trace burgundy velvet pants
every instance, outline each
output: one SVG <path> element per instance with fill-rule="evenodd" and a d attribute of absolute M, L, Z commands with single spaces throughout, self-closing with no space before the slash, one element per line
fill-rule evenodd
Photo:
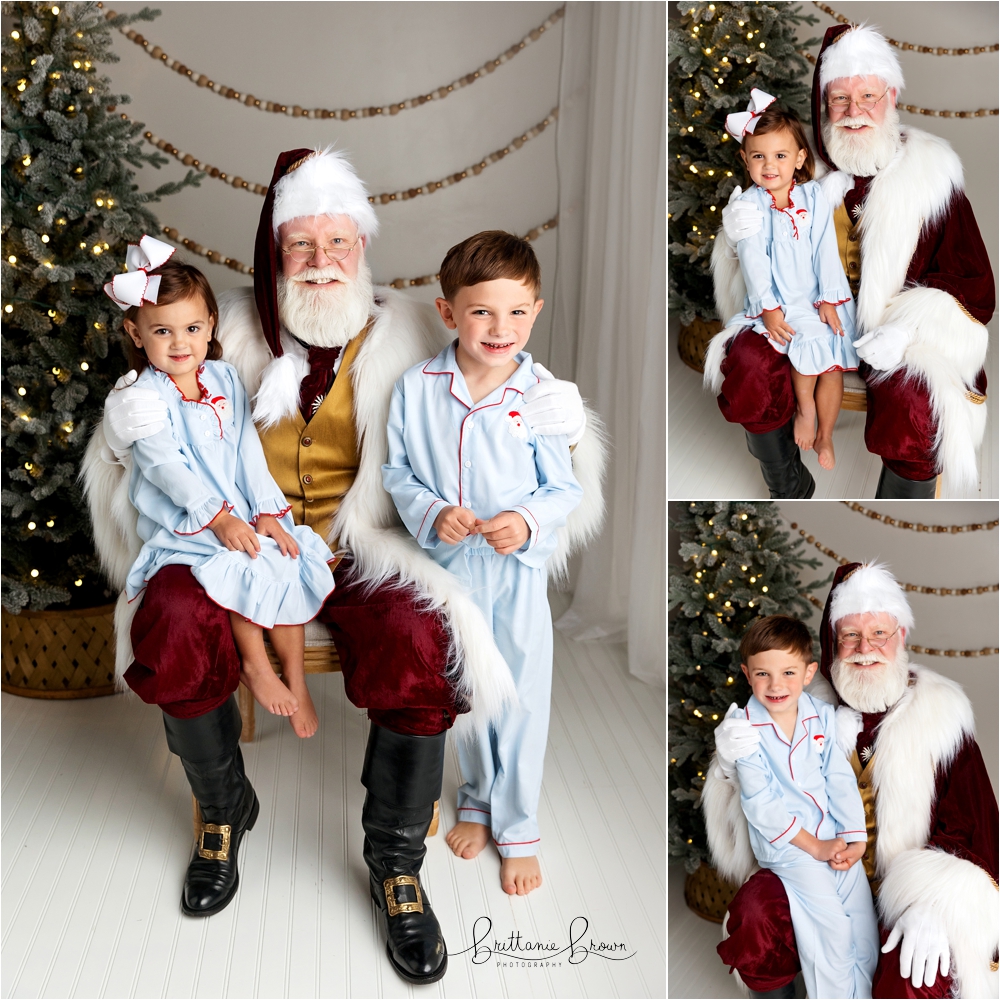
<path fill-rule="evenodd" d="M 922 381 L 897 373 L 880 382 L 874 380 L 875 371 L 862 362 L 859 371 L 868 386 L 865 443 L 870 452 L 879 456 L 891 471 L 908 480 L 925 481 L 937 475 L 940 470 L 933 457 L 936 422 L 933 417 L 927 388 Z M 747 328 L 731 341 L 721 369 L 725 379 L 717 403 L 727 421 L 739 423 L 750 433 L 766 433 L 784 426 L 795 414 L 795 399 L 788 358 L 773 349 L 766 338 Z M 980 393 L 986 393 L 986 372 L 980 371 L 974 387 Z"/>
<path fill-rule="evenodd" d="M 456 703 L 455 693 L 445 677 L 450 641 L 438 614 L 418 609 L 414 591 L 385 584 L 371 591 L 352 580 L 353 563 L 345 559 L 335 570 L 335 588 L 318 617 L 328 626 L 340 657 L 346 693 L 354 705 L 367 708 L 371 721 L 402 735 L 434 735 L 448 729 L 467 706 Z M 186 566 L 166 566 L 150 580 L 130 630 L 135 658 L 124 679 L 143 701 L 158 705 L 165 713 L 178 718 L 193 718 L 218 708 L 238 688 L 240 663 L 232 636 L 228 612 L 212 602 Z"/>
<path fill-rule="evenodd" d="M 738 972 L 749 989 L 756 992 L 769 992 L 791 983 L 799 969 L 798 956 L 786 894 L 778 876 L 765 869 L 754 874 L 741 888 L 730 905 L 727 926 L 729 937 L 716 948 L 725 963 Z M 899 946 L 892 951 L 880 956 L 873 981 L 873 997 L 882 1000 L 893 998 L 944 998 L 951 996 L 951 979 L 938 976 L 933 987 L 914 989 L 909 980 L 903 980 L 899 972 Z M 887 940 L 888 930 L 880 927 L 881 943 Z"/>

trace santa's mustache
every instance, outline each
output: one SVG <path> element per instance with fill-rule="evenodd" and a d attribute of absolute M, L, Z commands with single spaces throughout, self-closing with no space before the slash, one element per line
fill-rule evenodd
<path fill-rule="evenodd" d="M 866 653 L 856 653 L 850 654 L 841 658 L 843 663 L 853 663 L 868 666 L 877 663 L 885 664 L 889 662 L 883 654 L 873 651 Z"/>
<path fill-rule="evenodd" d="M 880 124 L 865 116 L 856 116 L 852 117 L 847 117 L 834 121 L 829 122 L 831 126 L 838 129 L 851 128 L 867 127 L 875 129 L 879 128 Z"/>
<path fill-rule="evenodd" d="M 348 284 L 352 280 L 339 269 L 332 267 L 317 268 L 311 267 L 288 277 L 289 281 L 301 283 L 322 283 L 332 281 L 336 281 Z"/>

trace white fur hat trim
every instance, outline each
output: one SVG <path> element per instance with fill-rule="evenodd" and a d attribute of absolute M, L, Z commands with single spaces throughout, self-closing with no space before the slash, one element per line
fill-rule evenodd
<path fill-rule="evenodd" d="M 848 576 L 831 594 L 829 621 L 833 626 L 847 615 L 885 612 L 895 617 L 899 625 L 906 628 L 908 633 L 913 629 L 913 614 L 904 592 L 897 581 L 883 564 L 873 563 L 863 565 Z"/>
<path fill-rule="evenodd" d="M 356 223 L 360 235 L 372 237 L 378 233 L 378 219 L 368 197 L 368 192 L 344 154 L 329 147 L 316 150 L 296 167 L 279 180 L 276 186 L 272 217 L 272 228 L 276 236 L 281 225 L 299 217 L 347 215 Z"/>
<path fill-rule="evenodd" d="M 903 74 L 897 56 L 882 34 L 872 26 L 862 25 L 843 33 L 822 53 L 820 65 L 820 82 L 823 93 L 832 81 L 841 78 L 875 75 L 898 93 L 904 86 Z"/>

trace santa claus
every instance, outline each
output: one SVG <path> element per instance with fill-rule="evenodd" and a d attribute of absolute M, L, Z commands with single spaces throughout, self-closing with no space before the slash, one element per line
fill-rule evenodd
<path fill-rule="evenodd" d="M 818 180 L 833 211 L 841 260 L 856 300 L 860 337 L 855 343 L 867 389 L 866 447 L 883 459 L 877 498 L 934 498 L 939 473 L 943 493 L 958 497 L 978 494 L 977 452 L 985 430 L 987 324 L 995 308 L 994 281 L 989 259 L 964 189 L 962 163 L 945 140 L 901 123 L 895 105 L 904 80 L 895 52 L 874 28 L 839 25 L 827 29 L 814 75 L 812 119 L 817 153 L 831 171 Z M 800 459 L 791 428 L 795 404 L 788 360 L 750 329 L 731 327 L 716 335 L 709 347 L 704 376 L 727 420 L 744 425 L 749 450 L 758 460 L 771 497 L 809 497 L 815 485 Z M 719 316 L 733 316 L 742 309 L 745 287 L 732 244 L 760 230 L 762 215 L 755 206 L 740 201 L 723 209 L 724 239 L 715 240 L 712 263 Z"/>
<path fill-rule="evenodd" d="M 883 949 L 871 989 L 873 997 L 998 997 L 998 804 L 977 743 L 971 703 L 958 684 L 909 660 L 905 644 L 914 622 L 903 590 L 883 565 L 854 563 L 838 568 L 821 623 L 822 671 L 843 704 L 837 711 L 837 744 L 853 764 L 865 810 L 869 846 L 862 860 L 877 902 Z M 716 751 L 702 797 L 711 854 L 721 875 L 742 886 L 730 905 L 719 954 L 750 990 L 750 997 L 793 997 L 798 958 L 787 897 L 776 874 L 756 867 L 741 806 L 735 761 L 753 753 L 760 734 L 744 719 L 727 719 L 716 730 Z"/>
<path fill-rule="evenodd" d="M 261 215 L 255 250 L 254 288 L 221 295 L 217 336 L 254 402 L 254 415 L 271 473 L 285 494 L 296 522 L 313 526 L 342 558 L 334 570 L 336 587 L 320 615 L 337 646 L 348 698 L 368 711 L 371 728 L 361 779 L 367 790 L 362 819 L 371 892 L 384 918 L 389 959 L 400 976 L 414 983 L 432 983 L 445 974 L 448 953 L 437 921 L 419 882 L 425 838 L 441 790 L 446 732 L 465 712 L 488 722 L 514 698 L 513 682 L 486 622 L 456 578 L 428 558 L 401 524 L 382 482 L 389 402 L 394 383 L 409 367 L 438 353 L 450 337 L 432 309 L 388 288 L 374 288 L 365 253 L 378 225 L 365 188 L 343 155 L 329 150 L 295 149 L 279 156 Z M 234 697 L 240 667 L 225 610 L 211 603 L 186 566 L 168 566 L 150 580 L 138 612 L 118 603 L 119 667 L 132 691 L 163 710 L 169 748 L 180 756 L 213 841 L 199 844 L 188 870 L 182 901 L 185 913 L 215 913 L 232 899 L 238 880 L 236 854 L 240 838 L 255 819 L 238 745 L 240 720 Z M 98 549 L 110 577 L 120 584 L 134 556 L 135 535 L 123 467 L 131 442 L 158 430 L 165 416 L 141 390 L 125 387 L 112 393 L 87 453 L 84 472 Z M 521 413 L 537 433 L 566 433 L 585 498 L 565 528 L 551 567 L 558 573 L 571 550 L 596 531 L 602 512 L 600 481 L 605 460 L 595 416 L 587 416 L 576 388 L 536 366 L 539 383 L 525 394 Z"/>

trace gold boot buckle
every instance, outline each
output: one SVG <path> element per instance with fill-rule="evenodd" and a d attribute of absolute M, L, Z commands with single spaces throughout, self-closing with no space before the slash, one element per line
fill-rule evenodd
<path fill-rule="evenodd" d="M 218 825 L 204 822 L 198 842 L 198 854 L 202 859 L 228 861 L 232 825 Z M 206 849 L 204 841 L 206 834 L 221 836 L 221 847 L 217 850 Z"/>
<path fill-rule="evenodd" d="M 393 917 L 401 913 L 424 913 L 421 890 L 418 879 L 414 876 L 403 875 L 384 880 L 383 885 L 388 907 L 388 916 Z M 396 888 L 402 886 L 412 886 L 415 892 L 416 897 L 415 901 L 397 901 L 395 892 Z"/>

